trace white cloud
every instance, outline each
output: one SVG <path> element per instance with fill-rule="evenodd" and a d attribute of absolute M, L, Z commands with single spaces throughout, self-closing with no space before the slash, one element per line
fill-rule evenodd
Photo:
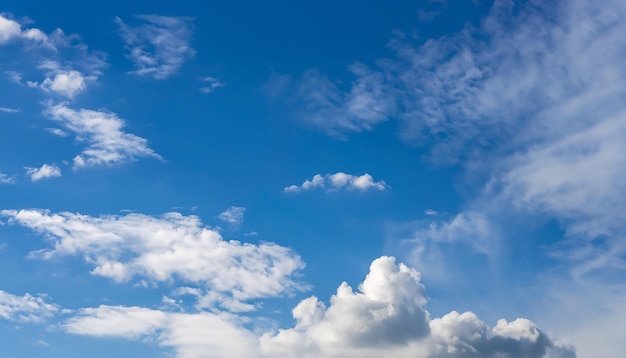
<path fill-rule="evenodd" d="M 225 241 L 217 231 L 205 228 L 197 217 L 171 213 L 158 217 L 130 213 L 124 216 L 91 217 L 86 215 L 67 213 L 52 214 L 45 211 L 31 210 L 12 211 L 7 210 L 0 212 L 11 223 L 22 225 L 45 235 L 53 247 L 30 254 L 45 259 L 66 255 L 82 256 L 87 263 L 94 266 L 92 274 L 111 278 L 119 282 L 127 281 L 135 277 L 154 282 L 175 282 L 197 289 L 202 296 L 204 307 L 219 303 L 226 307 L 237 307 L 238 303 L 266 297 L 278 296 L 305 287 L 293 280 L 293 275 L 304 266 L 298 255 L 288 248 L 272 243 L 262 243 L 257 245 L 235 241 Z"/>
<path fill-rule="evenodd" d="M 500 320 L 492 330 L 472 312 L 458 313 L 454 311 L 442 317 L 431 320 L 423 307 L 426 301 L 419 273 L 401 264 L 397 265 L 392 257 L 383 257 L 374 261 L 366 278 L 355 293 L 345 282 L 338 288 L 337 294 L 332 297 L 328 308 L 315 297 L 303 300 L 293 311 L 296 327 L 261 336 L 261 350 L 268 357 L 379 357 L 383 356 L 436 358 L 441 357 L 576 357 L 572 347 L 555 342 L 527 319 L 518 319 L 511 322 Z"/>
<path fill-rule="evenodd" d="M 69 136 L 69 133 L 57 128 L 46 128 L 46 130 L 52 134 L 53 134 L 60 137 L 65 137 Z"/>
<path fill-rule="evenodd" d="M 218 218 L 223 221 L 231 224 L 238 225 L 244 222 L 244 213 L 247 208 L 243 207 L 231 206 L 230 208 L 223 212 L 219 214 Z"/>
<path fill-rule="evenodd" d="M 74 169 L 89 166 L 117 164 L 144 156 L 160 158 L 148 145 L 148 140 L 123 131 L 124 123 L 115 113 L 82 109 L 76 110 L 70 108 L 64 103 L 54 105 L 49 103 L 44 113 L 49 116 L 70 131 L 74 133 L 79 141 L 86 142 L 90 145 L 79 155 L 74 158 Z"/>
<path fill-rule="evenodd" d="M 58 311 L 58 307 L 54 305 L 45 302 L 45 296 L 33 296 L 27 293 L 23 296 L 17 296 L 0 290 L 0 319 L 24 323 L 40 323 L 53 316 Z"/>
<path fill-rule="evenodd" d="M 202 79 L 202 80 L 205 84 L 204 86 L 200 88 L 201 92 L 206 93 L 213 93 L 217 88 L 224 87 L 224 83 L 223 83 L 217 79 L 212 77 L 207 77 Z"/>
<path fill-rule="evenodd" d="M 335 83 L 331 82 L 327 77 L 315 69 L 304 73 L 298 84 L 297 93 L 298 98 L 302 101 L 305 108 L 302 118 L 307 122 L 334 136 L 342 137 L 344 132 L 360 132 L 364 130 L 372 130 L 375 125 L 388 119 L 396 110 L 395 98 L 391 95 L 392 91 L 385 83 L 385 76 L 381 73 L 373 71 L 363 65 L 355 64 L 348 69 L 357 77 L 349 93 L 342 93 Z"/>
<path fill-rule="evenodd" d="M 19 23 L 13 20 L 7 18 L 1 15 L 0 16 L 0 44 L 4 44 L 15 38 L 18 38 L 21 34 L 21 27 Z"/>
<path fill-rule="evenodd" d="M 6 174 L 0 172 L 0 184 L 11 184 L 15 182 L 15 180 L 14 178 L 9 176 Z"/>
<path fill-rule="evenodd" d="M 327 174 L 323 176 L 320 174 L 316 174 L 311 180 L 307 180 L 300 185 L 291 185 L 284 188 L 283 192 L 299 192 L 305 190 L 310 190 L 318 188 L 322 188 L 328 191 L 340 190 L 341 189 L 365 191 L 371 189 L 376 189 L 381 191 L 389 188 L 389 186 L 382 180 L 375 182 L 370 174 L 356 175 L 347 174 L 342 172 L 338 172 L 334 174 Z"/>
<path fill-rule="evenodd" d="M 22 24 L 15 20 L 8 17 L 10 15 L 0 14 L 0 46 L 14 40 L 26 40 L 28 43 L 45 47 L 49 49 L 56 50 L 54 39 L 52 39 L 42 31 L 37 28 L 22 29 Z"/>
<path fill-rule="evenodd" d="M 69 333 L 101 337 L 116 337 L 154 342 L 163 347 L 173 347 L 177 358 L 239 357 L 254 358 L 270 357 L 275 358 L 302 357 L 306 358 L 397 357 L 443 358 L 492 357 L 525 358 L 575 358 L 575 351 L 571 346 L 555 340 L 541 330 L 531 320 L 520 318 L 510 321 L 502 319 L 491 329 L 472 312 L 459 313 L 454 310 L 440 318 L 431 319 L 424 307 L 426 300 L 425 291 L 418 272 L 402 264 L 396 264 L 393 257 L 382 257 L 371 263 L 369 274 L 355 292 L 344 281 L 331 299 L 328 307 L 314 296 L 303 300 L 291 311 L 296 322 L 294 327 L 273 332 L 261 332 L 253 328 L 245 328 L 250 322 L 247 318 L 217 311 L 211 312 L 183 313 L 157 310 L 140 307 L 105 306 L 81 309 L 61 326 Z"/>
<path fill-rule="evenodd" d="M 131 73 L 139 75 L 149 75 L 157 79 L 165 79 L 176 73 L 183 63 L 195 55 L 195 51 L 190 47 L 190 43 L 192 35 L 193 19 L 188 17 L 171 17 L 152 15 L 141 15 L 135 17 L 147 23 L 136 27 L 128 26 L 120 18 L 116 18 L 123 39 L 129 52 L 128 56 L 133 62 L 137 69 Z"/>
<path fill-rule="evenodd" d="M 31 180 L 34 182 L 44 179 L 59 177 L 62 175 L 61 170 L 58 166 L 54 165 L 47 164 L 43 164 L 40 168 L 25 167 L 27 175 L 30 176 Z"/>
<path fill-rule="evenodd" d="M 254 357 L 259 355 L 255 351 L 256 339 L 253 333 L 241 327 L 242 319 L 236 316 L 223 313 L 210 313 L 206 312 L 191 314 L 166 312 L 139 307 L 107 306 L 101 306 L 97 308 L 88 308 L 80 310 L 78 315 L 68 320 L 62 326 L 68 333 L 101 337 L 116 337 L 128 339 L 140 339 L 156 341 L 162 347 L 173 347 L 178 358 L 239 357 Z"/>
<path fill-rule="evenodd" d="M 17 113 L 21 111 L 21 110 L 16 108 L 0 107 L 0 112 L 9 113 Z"/>

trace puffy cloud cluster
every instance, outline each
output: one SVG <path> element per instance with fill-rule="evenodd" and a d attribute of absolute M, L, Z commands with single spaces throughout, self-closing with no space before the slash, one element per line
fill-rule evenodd
<path fill-rule="evenodd" d="M 36 257 L 49 258 L 66 255 L 76 255 L 84 257 L 85 261 L 94 266 L 92 274 L 110 278 L 118 282 L 126 282 L 134 277 L 155 282 L 175 282 L 181 286 L 180 294 L 191 294 L 199 297 L 201 307 L 213 306 L 216 302 L 223 307 L 235 311 L 254 309 L 246 301 L 280 295 L 305 287 L 293 280 L 293 275 L 304 266 L 298 255 L 288 248 L 272 243 L 251 244 L 224 240 L 218 231 L 204 227 L 197 217 L 171 213 L 158 217 L 136 214 L 117 216 L 94 217 L 66 212 L 55 214 L 37 210 L 4 211 L 0 212 L 11 223 L 22 225 L 45 235 L 52 244 L 52 248 L 31 253 Z"/>
<path fill-rule="evenodd" d="M 304 182 L 300 185 L 292 185 L 284 188 L 284 192 L 299 192 L 305 190 L 310 190 L 320 188 L 330 191 L 334 191 L 344 189 L 365 191 L 371 189 L 376 189 L 381 191 L 390 188 L 384 181 L 374 181 L 373 177 L 370 174 L 356 175 L 347 174 L 342 172 L 338 172 L 334 174 L 327 174 L 323 176 L 321 174 L 317 174 L 311 179 Z"/>
<path fill-rule="evenodd" d="M 162 346 L 174 348 L 178 358 L 231 357 L 316 357 L 341 358 L 362 357 L 463 358 L 467 357 L 550 358 L 573 358 L 577 355 L 572 347 L 554 340 L 529 320 L 521 318 L 512 321 L 500 320 L 491 329 L 472 312 L 459 313 L 454 311 L 439 318 L 431 319 L 424 307 L 426 300 L 419 273 L 403 264 L 396 264 L 393 257 L 382 257 L 371 263 L 370 272 L 355 293 L 345 282 L 341 284 L 327 307 L 314 296 L 301 301 L 292 311 L 296 323 L 294 327 L 260 335 L 245 327 L 245 319 L 229 314 L 216 312 L 182 313 L 162 311 L 138 307 L 104 306 L 83 309 L 63 324 L 64 329 L 70 333 L 103 337 L 123 337 L 129 339 L 151 340 Z"/>
<path fill-rule="evenodd" d="M 314 297 L 302 301 L 292 312 L 297 323 L 294 328 L 281 330 L 276 334 L 268 333 L 261 337 L 261 349 L 264 354 L 273 357 L 380 357 L 384 356 L 437 358 L 442 357 L 575 357 L 575 351 L 571 347 L 554 341 L 527 319 L 518 319 L 511 322 L 500 319 L 492 330 L 472 312 L 459 313 L 454 311 L 440 318 L 431 319 L 423 307 L 426 301 L 419 273 L 403 264 L 396 265 L 393 257 L 381 257 L 372 263 L 369 273 L 359 288 L 359 292 L 354 292 L 345 282 L 340 286 L 327 308 Z"/>
<path fill-rule="evenodd" d="M 190 45 L 192 33 L 193 19 L 186 17 L 172 17 L 153 15 L 141 15 L 136 17 L 146 23 L 135 27 L 125 24 L 120 18 L 116 18 L 123 39 L 129 52 L 128 56 L 132 61 L 137 69 L 133 73 L 140 75 L 148 75 L 158 79 L 165 79 L 176 73 L 183 63 L 194 56 L 195 52 Z M 210 86 L 206 88 L 214 89 L 215 87 Z M 212 82 L 215 84 L 220 82 Z"/>
<path fill-rule="evenodd" d="M 53 104 L 49 103 L 45 113 L 52 119 L 76 135 L 77 140 L 90 144 L 82 153 L 74 158 L 74 169 L 88 166 L 117 164 L 140 157 L 150 157 L 161 158 L 149 147 L 146 139 L 123 131 L 124 121 L 114 113 L 84 109 L 76 110 L 69 107 L 67 103 Z"/>
<path fill-rule="evenodd" d="M 29 294 L 26 294 L 22 296 L 17 296 L 4 291 L 0 290 L 0 319 L 10 320 L 11 321 L 25 323 L 39 323 L 53 316 L 59 309 L 57 306 L 46 302 L 45 296 L 33 296 Z"/>

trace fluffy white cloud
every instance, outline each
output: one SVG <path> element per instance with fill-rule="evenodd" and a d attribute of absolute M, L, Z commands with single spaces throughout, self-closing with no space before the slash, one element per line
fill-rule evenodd
<path fill-rule="evenodd" d="M 43 164 L 40 168 L 26 167 L 26 173 L 31 179 L 34 182 L 44 179 L 59 177 L 62 175 L 61 170 L 58 166 L 54 165 L 47 164 Z"/>
<path fill-rule="evenodd" d="M 241 327 L 242 319 L 233 315 L 222 313 L 202 313 L 190 314 L 166 312 L 139 307 L 101 306 L 97 308 L 88 308 L 80 310 L 78 315 L 68 320 L 62 326 L 68 333 L 101 337 L 118 337 L 128 339 L 135 339 L 140 338 L 154 341 L 161 346 L 174 348 L 178 358 L 238 357 L 257 357 L 256 347 L 256 338 L 253 333 Z"/>
<path fill-rule="evenodd" d="M 74 169 L 90 166 L 116 164 L 144 156 L 160 158 L 148 145 L 148 140 L 123 131 L 124 121 L 111 112 L 98 111 L 82 109 L 74 110 L 64 103 L 54 105 L 49 103 L 44 113 L 68 130 L 74 133 L 79 141 L 86 142 L 90 145 L 79 155 L 74 158 Z"/>
<path fill-rule="evenodd" d="M 1 15 L 0 16 L 0 44 L 4 44 L 11 40 L 20 36 L 21 32 L 21 27 L 19 23 L 13 20 L 7 18 Z"/>
<path fill-rule="evenodd" d="M 392 257 L 382 257 L 373 262 L 368 275 L 359 288 L 359 292 L 354 292 L 345 282 L 340 286 L 327 309 L 315 296 L 302 301 L 293 311 L 296 327 L 261 336 L 261 350 L 269 357 L 379 357 L 383 356 L 410 357 L 576 357 L 572 347 L 556 343 L 529 320 L 520 319 L 510 322 L 501 319 L 492 330 L 474 314 L 470 312 L 460 314 L 454 311 L 442 317 L 431 320 L 423 307 L 426 301 L 419 273 L 403 264 L 396 265 Z"/>
<path fill-rule="evenodd" d="M 327 174 L 323 176 L 321 174 L 317 174 L 311 179 L 304 182 L 300 185 L 292 185 L 284 188 L 284 192 L 297 192 L 305 190 L 309 190 L 318 188 L 322 188 L 331 191 L 343 189 L 365 191 L 371 189 L 376 189 L 381 191 L 389 188 L 389 186 L 382 180 L 375 182 L 370 174 L 356 175 L 347 174 L 342 172 L 338 172 L 334 174 Z"/>
<path fill-rule="evenodd" d="M 298 255 L 288 248 L 272 243 L 262 243 L 257 245 L 235 241 L 225 241 L 217 231 L 204 227 L 197 217 L 171 213 L 158 217 L 135 214 L 99 217 L 68 213 L 51 214 L 45 211 L 31 210 L 12 211 L 6 210 L 0 213 L 12 223 L 27 227 L 46 236 L 54 246 L 31 254 L 45 259 L 65 255 L 78 255 L 84 257 L 85 261 L 94 266 L 92 274 L 111 278 L 119 282 L 127 281 L 134 277 L 159 282 L 175 282 L 191 287 L 202 299 L 201 306 L 210 306 L 216 303 L 234 310 L 249 310 L 253 308 L 243 302 L 266 297 L 277 296 L 305 287 L 293 280 L 293 275 L 304 266 Z"/>
<path fill-rule="evenodd" d="M 217 312 L 179 313 L 138 307 L 104 306 L 82 309 L 62 325 L 66 331 L 75 334 L 154 341 L 161 346 L 174 348 L 177 358 L 239 357 L 254 358 L 270 357 L 275 358 L 301 357 L 320 358 L 382 357 L 431 358 L 494 358 L 498 357 L 517 358 L 573 358 L 577 355 L 571 346 L 554 340 L 529 320 L 521 318 L 511 321 L 500 319 L 492 329 L 472 312 L 459 313 L 454 310 L 440 318 L 431 319 L 424 307 L 426 299 L 419 273 L 403 264 L 396 264 L 393 257 L 382 257 L 372 262 L 369 273 L 356 292 L 344 282 L 331 299 L 328 307 L 314 296 L 301 301 L 292 311 L 296 323 L 294 327 L 273 332 L 262 333 L 246 327 L 247 319 L 231 314 Z"/>
<path fill-rule="evenodd" d="M 223 212 L 219 214 L 218 218 L 223 221 L 232 224 L 237 225 L 241 224 L 244 220 L 244 213 L 247 208 L 244 207 L 231 206 L 230 208 Z"/>
<path fill-rule="evenodd" d="M 45 296 L 33 296 L 29 294 L 25 294 L 24 296 L 17 296 L 0 290 L 0 319 L 3 319 L 17 322 L 28 323 L 40 323 L 53 316 L 58 311 L 58 307 L 54 305 L 45 302 Z"/>
<path fill-rule="evenodd" d="M 142 25 L 133 27 L 124 23 L 120 18 L 116 18 L 123 39 L 129 52 L 128 56 L 133 62 L 137 69 L 133 73 L 140 75 L 149 75 L 157 79 L 165 79 L 176 73 L 183 63 L 194 56 L 195 52 L 190 45 L 192 34 L 193 18 L 183 17 L 171 17 L 152 15 L 141 15 L 135 17 L 146 22 Z"/>

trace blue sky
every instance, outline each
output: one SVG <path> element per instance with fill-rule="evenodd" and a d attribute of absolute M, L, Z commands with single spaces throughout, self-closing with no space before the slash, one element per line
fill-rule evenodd
<path fill-rule="evenodd" d="M 442 1 L 267 3 L 241 1 L 222 3 L 24 1 L 0 9 L 0 235 L 0 357 L 148 356 L 190 358 L 215 357 L 617 357 L 623 350 L 620 343 L 625 330 L 626 208 L 626 84 L 625 5 L 619 1 Z"/>

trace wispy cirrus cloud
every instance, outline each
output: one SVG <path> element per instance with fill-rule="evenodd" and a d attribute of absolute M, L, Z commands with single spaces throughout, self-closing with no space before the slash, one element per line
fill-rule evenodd
<path fill-rule="evenodd" d="M 305 113 L 300 117 L 332 135 L 342 136 L 372 128 L 378 123 L 392 119 L 400 125 L 399 135 L 405 141 L 427 147 L 430 152 L 429 159 L 438 164 L 461 164 L 476 176 L 487 178 L 477 190 L 478 201 L 492 201 L 519 213 L 540 213 L 556 219 L 566 228 L 566 238 L 551 249 L 552 253 L 572 265 L 572 273 L 581 274 L 604 269 L 626 270 L 624 235 L 626 231 L 626 186 L 622 179 L 626 174 L 626 127 L 624 123 L 626 85 L 620 78 L 626 77 L 626 44 L 621 37 L 626 30 L 626 4 L 615 0 L 600 3 L 586 0 L 543 3 L 495 1 L 488 15 L 475 26 L 468 25 L 458 33 L 419 42 L 399 35 L 389 43 L 397 56 L 378 61 L 376 67 L 354 72 L 354 80 L 343 89 L 317 70 L 303 75 L 302 90 L 298 95 Z M 370 105 L 360 106 L 350 103 L 369 103 L 367 98 L 375 98 Z M 316 187 L 312 181 L 307 186 Z"/>
<path fill-rule="evenodd" d="M 11 184 L 15 182 L 15 178 L 8 175 L 4 173 L 0 172 L 0 184 Z"/>
<path fill-rule="evenodd" d="M 118 164 L 140 157 L 148 157 L 161 158 L 148 145 L 148 140 L 123 131 L 125 123 L 115 113 L 83 109 L 75 110 L 69 107 L 67 103 L 54 104 L 48 103 L 44 113 L 68 130 L 75 134 L 77 140 L 88 144 L 87 148 L 79 155 L 74 158 L 74 169 L 90 166 Z"/>
<path fill-rule="evenodd" d="M 25 167 L 26 173 L 31 179 L 34 182 L 44 179 L 47 179 L 56 177 L 60 177 L 62 174 L 61 169 L 57 165 L 51 164 L 44 164 L 39 168 Z"/>
<path fill-rule="evenodd" d="M 206 77 L 200 80 L 203 82 L 203 85 L 200 89 L 201 92 L 209 94 L 214 92 L 217 88 L 223 87 L 226 85 L 225 84 L 216 78 L 212 77 Z"/>
<path fill-rule="evenodd" d="M 14 113 L 18 113 L 22 111 L 18 108 L 2 107 L 0 107 L 0 112 L 13 114 Z"/>
<path fill-rule="evenodd" d="M 329 191 L 334 191 L 343 189 L 364 191 L 374 189 L 381 191 L 388 189 L 390 187 L 383 181 L 374 181 L 373 177 L 369 174 L 357 175 L 347 174 L 342 172 L 338 172 L 334 174 L 325 174 L 327 175 L 316 174 L 312 179 L 308 179 L 300 185 L 291 185 L 283 189 L 284 192 L 297 192 L 316 189 L 323 189 Z"/>
<path fill-rule="evenodd" d="M 128 55 L 136 69 L 130 73 L 144 76 L 150 76 L 156 79 L 165 79 L 175 74 L 184 63 L 195 55 L 195 51 L 190 44 L 193 30 L 193 17 L 172 17 L 153 15 L 139 15 L 135 17 L 145 23 L 137 26 L 129 26 L 119 18 L 115 19 L 126 47 L 129 52 Z"/>

